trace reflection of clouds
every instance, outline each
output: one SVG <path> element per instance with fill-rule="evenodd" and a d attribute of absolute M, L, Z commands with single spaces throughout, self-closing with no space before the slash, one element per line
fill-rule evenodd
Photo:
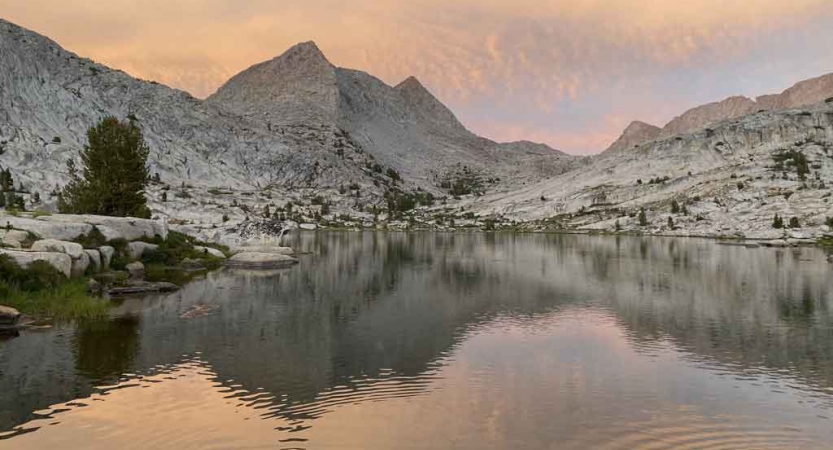
<path fill-rule="evenodd" d="M 675 111 L 725 95 L 719 79 L 710 79 L 704 74 L 721 70 L 739 70 L 735 63 L 761 61 L 761 48 L 768 57 L 817 64 L 832 33 L 809 26 L 829 21 L 833 8 L 826 0 L 758 0 L 753 8 L 745 1 L 697 0 L 682 2 L 660 2 L 647 0 L 599 1 L 481 1 L 443 2 L 439 0 L 404 2 L 357 0 L 348 4 L 327 0 L 300 3 L 259 0 L 241 3 L 224 0 L 151 1 L 146 2 L 66 0 L 58 11 L 49 0 L 0 0 L 5 17 L 47 34 L 74 50 L 143 78 L 154 79 L 189 91 L 200 97 L 207 96 L 232 75 L 257 62 L 272 58 L 296 43 L 313 39 L 337 65 L 369 71 L 392 85 L 414 74 L 457 111 L 474 101 L 535 110 L 531 126 L 540 133 L 555 128 L 554 139 L 574 126 L 555 120 L 552 113 L 558 103 L 581 109 L 616 95 L 618 89 L 633 90 L 658 73 L 673 81 L 676 70 L 687 70 L 708 85 L 705 92 L 694 92 L 675 104 Z M 668 92 L 643 91 L 653 96 L 640 95 L 623 105 L 606 105 L 632 118 L 651 119 L 637 116 L 669 102 Z M 579 151 L 600 150 L 597 137 L 549 144 Z M 772 90 L 786 87 L 783 79 L 797 81 L 797 75 L 785 66 L 770 84 Z M 508 141 L 502 129 L 475 126 L 475 131 Z M 488 110 L 475 113 L 463 110 L 465 124 L 491 116 Z M 776 48 L 771 44 L 785 36 L 797 37 L 789 48 Z M 584 119 L 587 124 L 601 125 L 598 114 Z M 614 129 L 604 128 L 610 140 L 616 138 Z"/>

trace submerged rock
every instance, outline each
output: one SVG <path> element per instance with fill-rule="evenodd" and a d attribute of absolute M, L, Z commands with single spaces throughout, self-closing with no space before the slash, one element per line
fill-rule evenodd
<path fill-rule="evenodd" d="M 234 251 L 238 253 L 266 253 L 275 254 L 286 255 L 290 256 L 294 254 L 293 248 L 276 245 L 263 244 L 265 245 L 249 245 L 236 247 Z"/>
<path fill-rule="evenodd" d="M 247 252 L 236 254 L 226 262 L 228 267 L 244 269 L 272 269 L 291 266 L 298 263 L 298 260 L 290 256 L 273 253 Z"/>
<path fill-rule="evenodd" d="M 177 291 L 180 287 L 175 284 L 166 282 L 157 282 L 131 281 L 128 285 L 124 286 L 112 287 L 107 290 L 108 294 L 112 296 L 132 295 L 148 293 L 169 292 Z"/>

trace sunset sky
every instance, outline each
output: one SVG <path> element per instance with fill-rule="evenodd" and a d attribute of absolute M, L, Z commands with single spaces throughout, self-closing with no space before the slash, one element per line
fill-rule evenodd
<path fill-rule="evenodd" d="M 366 71 L 393 85 L 410 75 L 417 76 L 475 132 L 500 141 L 524 139 L 539 141 L 572 153 L 595 153 L 608 146 L 631 120 L 640 119 L 660 126 L 687 108 L 737 94 L 754 96 L 783 90 L 799 80 L 833 72 L 833 0 L 475 0 L 414 0 L 408 1 L 362 0 L 143 0 L 0 0 L 0 17 L 49 36 L 68 49 L 141 78 L 155 80 L 206 97 L 234 74 L 253 64 L 276 56 L 297 42 L 314 40 L 335 65 Z"/>

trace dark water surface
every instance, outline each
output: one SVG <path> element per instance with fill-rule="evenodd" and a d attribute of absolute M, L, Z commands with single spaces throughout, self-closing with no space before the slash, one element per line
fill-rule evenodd
<path fill-rule="evenodd" d="M 297 236 L 295 245 L 308 252 L 297 267 L 282 272 L 216 272 L 175 294 L 123 302 L 109 322 L 25 332 L 21 337 L 0 343 L 0 448 L 203 449 L 708 449 L 833 448 L 833 268 L 818 249 L 751 249 L 721 246 L 706 240 L 545 235 L 473 234 L 320 233 Z"/>

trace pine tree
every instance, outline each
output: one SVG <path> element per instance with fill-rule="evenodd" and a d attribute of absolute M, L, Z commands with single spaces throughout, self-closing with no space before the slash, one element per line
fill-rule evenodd
<path fill-rule="evenodd" d="M 675 229 L 675 226 L 673 218 L 670 215 L 667 220 L 668 226 L 671 230 Z"/>
<path fill-rule="evenodd" d="M 791 217 L 789 223 L 789 227 L 794 229 L 797 228 L 801 228 L 799 220 L 797 217 Z"/>
<path fill-rule="evenodd" d="M 648 225 L 648 221 L 646 213 L 644 209 L 641 209 L 638 216 L 638 221 L 640 226 L 646 226 Z"/>
<path fill-rule="evenodd" d="M 14 190 L 14 183 L 13 178 L 9 169 L 0 170 L 0 192 L 10 192 Z"/>
<path fill-rule="evenodd" d="M 679 214 L 681 211 L 679 203 L 675 200 L 672 200 L 671 207 L 671 213 L 674 214 Z"/>
<path fill-rule="evenodd" d="M 146 164 L 149 151 L 138 126 L 133 122 L 121 122 L 115 118 L 109 116 L 88 130 L 88 144 L 81 153 L 82 165 L 80 176 L 72 159 L 67 164 L 71 182 L 64 188 L 59 197 L 59 211 L 66 213 L 93 214 L 112 216 L 126 216 L 146 218 L 150 217 L 144 190 L 150 180 L 149 170 Z"/>
<path fill-rule="evenodd" d="M 784 226 L 783 219 L 777 214 L 775 214 L 773 221 L 773 228 L 778 229 L 782 229 Z"/>
<path fill-rule="evenodd" d="M 6 196 L 5 192 L 0 191 L 0 208 L 6 207 Z"/>

